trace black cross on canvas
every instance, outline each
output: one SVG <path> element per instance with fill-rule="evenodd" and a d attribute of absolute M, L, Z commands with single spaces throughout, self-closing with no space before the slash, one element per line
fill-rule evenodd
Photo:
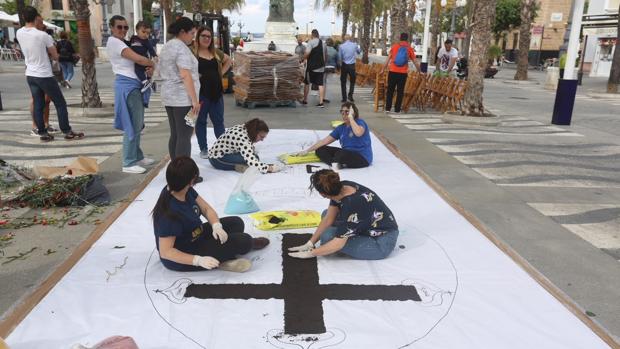
<path fill-rule="evenodd" d="M 184 296 L 205 299 L 284 299 L 284 332 L 289 335 L 304 334 L 318 334 L 327 332 L 324 322 L 322 302 L 324 299 L 337 300 L 421 301 L 416 288 L 410 285 L 368 285 L 346 284 L 319 284 L 317 264 L 316 258 L 308 259 L 299 259 L 288 256 L 288 248 L 304 244 L 310 238 L 311 234 L 283 234 L 282 250 L 283 266 L 283 279 L 281 284 L 191 284 L 187 288 Z"/>

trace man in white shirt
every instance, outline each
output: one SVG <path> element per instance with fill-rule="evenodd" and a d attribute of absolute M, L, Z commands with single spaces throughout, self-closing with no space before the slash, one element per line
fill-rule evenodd
<path fill-rule="evenodd" d="M 53 136 L 49 134 L 44 122 L 43 114 L 45 105 L 45 95 L 49 96 L 56 107 L 60 129 L 64 134 L 66 140 L 80 139 L 84 137 L 83 133 L 73 132 L 69 123 L 66 101 L 54 77 L 50 61 L 50 57 L 54 60 L 58 60 L 58 55 L 53 40 L 46 32 L 38 30 L 35 25 L 35 20 L 39 15 L 36 9 L 30 6 L 25 6 L 23 14 L 26 24 L 16 32 L 16 36 L 20 43 L 26 66 L 26 77 L 34 102 L 33 115 L 41 141 L 46 142 L 53 140 Z"/>
<path fill-rule="evenodd" d="M 441 48 L 438 53 L 438 69 L 440 75 L 445 76 L 449 75 L 452 71 L 458 59 L 458 50 L 452 46 L 453 43 L 451 39 L 449 39 L 444 42 L 444 47 Z"/>

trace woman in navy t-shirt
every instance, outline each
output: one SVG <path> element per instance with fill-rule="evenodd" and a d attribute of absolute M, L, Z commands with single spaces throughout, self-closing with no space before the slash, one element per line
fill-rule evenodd
<path fill-rule="evenodd" d="M 311 175 L 311 187 L 317 190 L 321 196 L 330 199 L 329 207 L 324 213 L 322 220 L 309 241 L 303 245 L 290 248 L 290 256 L 298 258 L 309 258 L 341 252 L 357 259 L 371 260 L 384 259 L 394 250 L 399 233 L 397 223 L 391 211 L 375 192 L 357 183 L 350 181 L 340 181 L 339 175 L 331 170 L 323 169 Z M 314 245 L 320 240 L 320 247 L 315 249 Z"/>
<path fill-rule="evenodd" d="M 372 163 L 373 157 L 370 135 L 368 126 L 364 120 L 360 119 L 358 110 L 354 103 L 348 102 L 342 103 L 341 110 L 340 110 L 344 123 L 335 128 L 330 134 L 307 149 L 295 154 L 298 155 L 305 155 L 314 150 L 321 161 L 333 166 L 351 168 L 360 168 L 367 167 Z M 329 146 L 327 146 L 337 140 L 340 142 L 341 148 Z"/>
<path fill-rule="evenodd" d="M 264 248 L 270 241 L 265 238 L 253 238 L 244 232 L 244 223 L 241 218 L 234 216 L 220 219 L 215 211 L 193 188 L 195 181 L 198 177 L 198 168 L 195 162 L 189 157 L 182 156 L 174 159 L 168 166 L 166 172 L 167 185 L 162 191 L 152 213 L 156 244 L 163 264 L 168 269 L 179 271 L 191 271 L 218 268 L 226 271 L 245 272 L 251 267 L 251 262 L 247 259 L 236 257 L 255 249 Z M 207 218 L 207 223 L 202 223 L 201 215 Z"/>

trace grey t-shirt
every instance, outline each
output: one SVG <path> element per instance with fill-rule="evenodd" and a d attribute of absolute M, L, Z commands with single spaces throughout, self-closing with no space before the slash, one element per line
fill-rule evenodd
<path fill-rule="evenodd" d="M 172 39 L 163 46 L 160 56 L 160 75 L 163 80 L 161 90 L 162 104 L 165 106 L 192 106 L 191 97 L 186 89 L 180 76 L 179 69 L 186 69 L 190 71 L 194 85 L 196 95 L 197 97 L 200 90 L 200 85 L 198 69 L 198 61 L 188 46 L 179 39 Z"/>
<path fill-rule="evenodd" d="M 319 45 L 319 39 L 317 38 L 312 38 L 308 43 L 307 52 L 313 51 L 311 50 Z M 324 72 L 325 68 L 324 66 L 313 70 L 313 72 Z M 326 50 L 326 46 L 324 42 L 323 43 L 323 53 L 325 57 Z"/>

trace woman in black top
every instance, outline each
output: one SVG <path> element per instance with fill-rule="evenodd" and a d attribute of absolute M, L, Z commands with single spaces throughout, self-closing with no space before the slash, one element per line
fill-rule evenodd
<path fill-rule="evenodd" d="M 60 33 L 60 40 L 56 44 L 57 49 L 59 56 L 59 63 L 61 67 L 64 77 L 64 81 L 66 81 L 65 87 L 70 88 L 70 84 L 69 83 L 72 79 L 74 75 L 74 61 L 75 51 L 71 43 L 68 39 L 68 34 L 64 31 Z"/>
<path fill-rule="evenodd" d="M 289 248 L 289 256 L 297 258 L 309 258 L 341 252 L 355 259 L 371 260 L 384 259 L 394 250 L 399 233 L 397 223 L 391 211 L 375 192 L 357 183 L 350 181 L 340 181 L 339 175 L 334 171 L 325 169 L 314 173 L 311 177 L 311 187 L 317 190 L 321 196 L 331 200 L 328 209 L 324 212 L 322 220 L 309 241 L 303 245 Z M 320 240 L 321 246 L 315 249 L 314 245 Z"/>
<path fill-rule="evenodd" d="M 214 40 L 212 28 L 200 27 L 197 33 L 197 38 L 195 42 L 195 53 L 198 58 L 200 79 L 201 86 L 199 95 L 201 107 L 196 123 L 195 128 L 196 135 L 201 152 L 200 157 L 208 159 L 208 153 L 206 135 L 207 115 L 211 120 L 216 138 L 219 138 L 225 132 L 224 121 L 224 113 L 223 94 L 222 75 L 230 69 L 232 62 L 229 56 L 220 50 L 214 47 Z"/>

